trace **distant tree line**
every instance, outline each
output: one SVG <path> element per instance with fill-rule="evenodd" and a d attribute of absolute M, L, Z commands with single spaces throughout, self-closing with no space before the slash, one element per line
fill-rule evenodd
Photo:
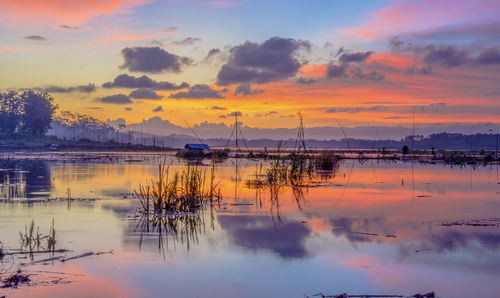
<path fill-rule="evenodd" d="M 56 115 L 55 115 L 48 134 L 66 140 L 75 140 L 73 141 L 83 140 L 97 142 L 106 142 L 114 138 L 114 135 L 117 131 L 102 121 L 89 115 L 67 111 L 61 111 Z"/>
<path fill-rule="evenodd" d="M 22 92 L 14 91 L 0 92 L 0 132 L 8 134 L 21 133 L 37 135 L 42 135 L 46 134 L 49 128 L 56 110 L 58 106 L 54 104 L 53 97 L 45 93 L 28 90 Z"/>

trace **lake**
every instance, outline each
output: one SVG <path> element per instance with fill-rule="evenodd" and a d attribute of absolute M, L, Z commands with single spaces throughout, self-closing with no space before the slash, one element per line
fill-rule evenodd
<path fill-rule="evenodd" d="M 186 162 L 169 155 L 153 153 L 120 153 L 71 154 L 24 153 L 0 158 L 0 240 L 7 251 L 14 251 L 20 247 L 19 232 L 33 221 L 47 235 L 53 220 L 56 233 L 56 248 L 71 250 L 64 254 L 69 257 L 91 252 L 100 254 L 61 262 L 54 260 L 20 267 L 22 263 L 32 263 L 53 255 L 6 256 L 0 264 L 0 270 L 6 274 L 20 268 L 32 281 L 15 289 L 0 289 L 0 296 L 18 297 L 302 297 L 317 294 L 372 294 L 411 295 L 434 291 L 438 297 L 499 297 L 500 287 L 500 186 L 498 165 L 453 167 L 442 164 L 423 164 L 409 161 L 343 160 L 336 172 L 319 177 L 307 187 L 284 187 L 274 191 L 247 188 L 245 181 L 252 178 L 262 162 L 265 169 L 269 162 L 246 159 L 229 159 L 216 165 L 216 175 L 224 198 L 221 204 L 197 214 L 190 214 L 176 218 L 162 218 L 152 222 L 142 220 L 138 214 L 140 204 L 132 194 L 133 190 L 157 176 L 158 165 L 165 157 L 174 171 L 186 167 Z M 198 166 L 210 171 L 211 160 Z"/>

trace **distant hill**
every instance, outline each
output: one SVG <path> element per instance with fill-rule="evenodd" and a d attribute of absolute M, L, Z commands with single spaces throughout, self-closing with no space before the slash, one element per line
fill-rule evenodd
<path fill-rule="evenodd" d="M 310 138 L 305 140 L 307 148 L 316 148 L 347 149 L 350 145 L 351 149 L 401 149 L 404 145 L 417 150 L 429 150 L 433 147 L 437 150 L 497 150 L 499 140 L 498 134 L 492 134 L 480 133 L 469 135 L 458 133 L 443 133 L 430 134 L 426 136 L 420 135 L 404 137 L 398 140 L 390 139 L 350 138 L 343 138 L 327 140 Z M 228 138 L 208 138 L 202 133 L 197 133 L 201 139 L 188 134 L 189 132 L 166 135 L 159 135 L 144 132 L 125 130 L 108 125 L 95 129 L 80 126 L 76 127 L 67 126 L 59 122 L 53 123 L 49 135 L 68 140 L 87 140 L 100 143 L 109 142 L 128 144 L 137 144 L 169 148 L 181 148 L 187 143 L 205 143 L 213 147 L 234 147 L 234 141 L 228 142 Z M 288 134 L 284 134 L 282 140 L 267 138 L 249 138 L 240 142 L 240 147 L 259 148 L 276 148 L 280 143 L 283 148 L 293 148 L 296 142 L 295 138 L 291 138 Z"/>

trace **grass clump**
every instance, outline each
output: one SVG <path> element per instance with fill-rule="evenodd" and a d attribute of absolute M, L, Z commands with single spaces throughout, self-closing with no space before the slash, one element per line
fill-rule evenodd
<path fill-rule="evenodd" d="M 298 186 L 303 185 L 303 180 L 306 178 L 311 176 L 314 171 L 314 162 L 307 154 L 298 152 L 291 153 L 289 156 L 283 157 L 280 154 L 281 143 L 278 147 L 277 154 L 272 157 L 270 166 L 264 173 L 262 169 L 262 164 L 260 165 L 260 169 L 256 170 L 254 179 L 247 180 L 246 183 L 248 187 L 255 188 L 260 188 L 268 186 L 288 186 L 286 185 Z"/>
<path fill-rule="evenodd" d="M 199 210 L 205 203 L 211 203 L 220 202 L 222 198 L 218 185 L 215 181 L 215 162 L 210 170 L 210 177 L 206 180 L 206 172 L 195 166 L 189 165 L 181 171 L 170 173 L 170 166 L 166 165 L 164 160 L 158 167 L 158 177 L 156 181 L 152 180 L 148 183 L 144 185 L 140 185 L 138 189 L 134 191 L 142 206 L 144 212 L 148 214 L 151 212 L 159 213 L 192 212 Z"/>
<path fill-rule="evenodd" d="M 176 153 L 176 156 L 180 158 L 189 159 L 199 158 L 203 157 L 203 154 L 198 154 L 192 151 L 193 150 L 182 149 Z"/>
<path fill-rule="evenodd" d="M 339 163 L 339 159 L 337 155 L 335 155 L 333 151 L 325 150 L 324 149 L 315 159 L 315 166 L 317 170 L 326 171 L 330 172 L 335 170 L 338 167 Z"/>

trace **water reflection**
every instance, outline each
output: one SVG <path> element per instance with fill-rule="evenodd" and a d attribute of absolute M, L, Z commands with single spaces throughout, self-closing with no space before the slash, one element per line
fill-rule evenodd
<path fill-rule="evenodd" d="M 229 234 L 231 242 L 235 245 L 253 251 L 258 252 L 262 250 L 266 251 L 270 251 L 284 258 L 305 258 L 308 254 L 305 246 L 305 242 L 312 231 L 307 224 L 294 222 L 280 224 L 277 227 L 272 220 L 266 216 L 256 216 L 242 215 L 236 216 L 218 214 L 217 219 L 224 231 Z"/>
<path fill-rule="evenodd" d="M 0 194 L 2 198 L 28 198 L 47 197 L 50 195 L 51 187 L 51 176 L 49 168 L 46 161 L 34 161 L 18 160 L 14 161 L 10 160 L 0 160 Z"/>
<path fill-rule="evenodd" d="M 215 230 L 215 217 L 213 208 L 198 213 L 175 214 L 162 216 L 147 216 L 143 215 L 130 220 L 125 233 L 127 236 L 133 238 L 128 241 L 136 241 L 140 252 L 144 245 L 150 248 L 156 247 L 158 251 L 165 258 L 166 253 L 170 250 L 174 250 L 179 247 L 183 247 L 188 251 L 194 246 L 198 245 L 200 238 L 205 234 L 207 229 Z"/>
<path fill-rule="evenodd" d="M 67 211 L 65 202 L 49 201 L 30 205 L 4 202 L 0 207 L 0 240 L 11 246 L 18 243 L 18 231 L 32 218 L 46 227 L 55 218 L 59 246 L 77 251 L 83 245 L 86 250 L 115 250 L 115 257 L 102 258 L 74 264 L 75 269 L 85 269 L 88 276 L 81 283 L 106 275 L 112 284 L 125 284 L 145 292 L 144 296 L 162 296 L 167 285 L 173 296 L 194 296 L 219 297 L 206 289 L 212 287 L 233 289 L 232 296 L 267 296 L 272 293 L 279 297 L 299 296 L 321 292 L 374 292 L 407 293 L 432 290 L 444 297 L 460 297 L 471 291 L 477 296 L 490 297 L 500 289 L 496 281 L 500 273 L 500 235 L 498 213 L 500 209 L 499 185 L 496 167 L 452 168 L 446 166 L 372 161 L 361 163 L 347 160 L 334 174 L 317 176 L 300 187 L 271 187 L 263 189 L 246 188 L 243 181 L 254 174 L 259 162 L 239 159 L 236 172 L 234 159 L 218 164 L 217 175 L 225 199 L 222 205 L 202 213 L 158 218 L 143 218 L 133 216 L 139 204 L 127 195 L 140 183 L 156 176 L 155 158 L 138 162 L 128 163 L 104 160 L 70 162 L 48 161 L 1 163 L 0 183 L 8 173 L 10 180 L 19 178 L 25 182 L 25 189 L 18 197 L 27 197 L 49 190 L 52 198 L 64 197 L 69 188 L 73 198 L 100 198 L 104 199 L 76 203 Z M 475 220 L 494 224 L 473 226 L 453 224 Z M 199 293 L 187 286 L 187 281 L 198 284 Z M 184 167 L 184 162 L 173 159 L 173 167 Z M 146 272 L 154 272 L 155 283 L 148 281 L 153 277 Z M 56 287 L 48 293 L 57 293 L 62 289 Z M 173 257 L 165 263 L 166 256 Z"/>

